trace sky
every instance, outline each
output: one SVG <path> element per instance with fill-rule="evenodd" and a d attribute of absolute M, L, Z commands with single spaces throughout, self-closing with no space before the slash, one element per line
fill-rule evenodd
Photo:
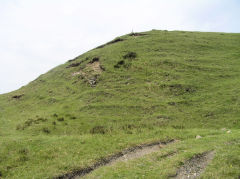
<path fill-rule="evenodd" d="M 16 90 L 58 65 L 62 64 L 71 59 L 91 49 L 115 38 L 133 31 L 136 32 L 148 31 L 153 29 L 164 30 L 208 31 L 211 32 L 229 32 L 240 33 L 240 0 L 139 0 L 123 0 L 119 1 L 109 0 L 0 0 L 0 94 Z"/>

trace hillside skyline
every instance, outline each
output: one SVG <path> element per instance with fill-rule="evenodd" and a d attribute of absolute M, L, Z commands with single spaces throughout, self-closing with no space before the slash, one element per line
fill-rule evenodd
<path fill-rule="evenodd" d="M 9 92 L 17 89 L 35 79 L 40 75 L 48 71 L 58 65 L 64 63 L 69 60 L 118 36 L 132 32 L 147 31 L 152 29 L 167 30 L 201 31 L 222 32 L 240 32 L 240 24 L 239 20 L 240 4 L 238 0 L 222 1 L 216 0 L 211 2 L 204 0 L 191 1 L 187 0 L 181 2 L 174 0 L 169 2 L 152 0 L 150 1 L 143 0 L 139 1 L 128 1 L 114 2 L 106 0 L 100 2 L 94 1 L 85 2 L 73 0 L 68 1 L 64 0 L 58 1 L 35 1 L 23 0 L 5 1 L 0 1 L 0 60 L 0 94 Z"/>

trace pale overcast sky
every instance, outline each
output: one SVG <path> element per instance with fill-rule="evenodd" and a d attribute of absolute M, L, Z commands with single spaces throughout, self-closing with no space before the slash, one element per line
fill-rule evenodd
<path fill-rule="evenodd" d="M 35 79 L 41 74 L 46 72 L 54 67 L 118 36 L 123 35 L 132 31 L 147 31 L 152 29 L 167 30 L 209 31 L 228 32 L 240 32 L 240 0 L 137 0 L 53 0 L 0 0 L 0 93 L 5 93 L 17 89 Z"/>

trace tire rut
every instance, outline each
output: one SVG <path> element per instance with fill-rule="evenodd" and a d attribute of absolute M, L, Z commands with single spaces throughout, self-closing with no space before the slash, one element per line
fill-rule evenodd
<path fill-rule="evenodd" d="M 126 149 L 121 152 L 117 153 L 106 158 L 102 159 L 91 166 L 75 171 L 73 171 L 57 177 L 54 177 L 54 179 L 73 179 L 80 178 L 103 166 L 106 166 L 113 165 L 118 162 L 122 161 L 126 161 L 142 157 L 142 156 L 158 151 L 163 147 L 167 145 L 175 142 L 175 140 L 168 140 L 170 141 L 162 142 L 156 142 L 148 144 L 144 144 L 133 147 Z"/>
<path fill-rule="evenodd" d="M 170 178 L 181 179 L 195 179 L 199 177 L 204 171 L 207 166 L 212 160 L 213 159 L 215 154 L 214 151 L 207 151 L 209 152 L 204 152 L 204 153 L 193 156 L 191 159 L 187 160 L 183 166 L 179 168 L 176 174 L 176 176 Z"/>

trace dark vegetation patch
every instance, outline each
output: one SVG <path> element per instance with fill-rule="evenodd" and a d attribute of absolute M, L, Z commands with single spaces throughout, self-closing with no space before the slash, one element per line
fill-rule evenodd
<path fill-rule="evenodd" d="M 167 103 L 168 105 L 173 106 L 178 106 L 182 105 L 187 106 L 191 105 L 191 101 L 187 100 L 182 100 L 184 101 L 178 101 L 176 102 L 172 101 Z"/>
<path fill-rule="evenodd" d="M 29 150 L 27 148 L 23 148 L 19 150 L 18 149 L 19 158 L 18 156 L 17 161 L 21 162 L 25 162 L 29 160 L 28 156 Z"/>
<path fill-rule="evenodd" d="M 23 97 L 25 95 L 23 94 L 19 94 L 21 95 L 15 95 L 11 97 L 14 99 L 19 99 Z"/>
<path fill-rule="evenodd" d="M 93 127 L 90 131 L 91 134 L 104 134 L 108 131 L 107 130 L 104 126 L 97 126 Z"/>
<path fill-rule="evenodd" d="M 94 57 L 89 63 L 99 62 L 99 57 Z"/>
<path fill-rule="evenodd" d="M 70 119 L 73 120 L 77 119 L 77 117 L 71 114 L 66 114 L 65 116 Z"/>
<path fill-rule="evenodd" d="M 27 120 L 21 125 L 19 125 L 21 124 L 17 125 L 16 130 L 24 130 L 24 129 L 29 127 L 35 124 L 40 124 L 41 122 L 45 122 L 49 119 L 46 118 L 38 117 L 35 119 L 31 119 L 31 118 Z"/>
<path fill-rule="evenodd" d="M 122 57 L 125 59 L 133 59 L 137 57 L 137 56 L 136 52 L 129 52 Z"/>
<path fill-rule="evenodd" d="M 54 179 L 67 179 L 80 178 L 90 173 L 100 167 L 103 166 L 110 164 L 115 161 L 130 153 L 134 153 L 135 151 L 143 149 L 154 146 L 161 145 L 166 145 L 174 142 L 176 141 L 172 139 L 170 140 L 169 140 L 162 142 L 159 141 L 151 143 L 139 145 L 129 148 L 105 158 L 101 158 L 94 164 L 88 167 L 73 171 L 60 176 L 54 177 Z"/>
<path fill-rule="evenodd" d="M 54 113 L 53 116 L 54 117 L 58 117 L 58 114 Z"/>
<path fill-rule="evenodd" d="M 68 60 L 68 62 L 72 62 L 78 59 L 78 57 L 79 59 L 81 55 L 79 56 L 78 56 L 72 59 Z"/>
<path fill-rule="evenodd" d="M 42 132 L 46 133 L 47 134 L 51 133 L 50 132 L 50 129 L 46 127 L 44 127 L 43 129 L 42 127 Z"/>
<path fill-rule="evenodd" d="M 105 44 L 98 46 L 96 49 L 102 48 L 108 45 L 109 45 L 119 42 L 123 41 L 125 40 L 119 37 Z"/>
<path fill-rule="evenodd" d="M 77 118 L 75 116 L 71 116 L 70 119 L 75 120 Z"/>
<path fill-rule="evenodd" d="M 79 66 L 81 63 L 82 62 L 77 62 L 79 63 L 72 63 L 65 68 L 75 67 Z"/>
<path fill-rule="evenodd" d="M 29 151 L 28 149 L 24 148 L 22 149 L 21 149 L 17 152 L 20 154 L 27 155 Z"/>
<path fill-rule="evenodd" d="M 148 34 L 140 33 L 135 33 L 133 32 L 128 35 L 130 36 L 144 36 Z"/>
<path fill-rule="evenodd" d="M 213 111 L 209 111 L 203 116 L 207 118 L 215 116 L 214 112 Z"/>
<path fill-rule="evenodd" d="M 167 120 L 171 119 L 171 117 L 163 115 L 159 115 L 158 114 L 157 119 L 162 119 Z"/>
<path fill-rule="evenodd" d="M 125 64 L 125 61 L 123 60 L 121 60 L 117 62 L 118 63 L 114 65 L 114 68 L 119 68 Z"/>
<path fill-rule="evenodd" d="M 166 89 L 172 94 L 176 96 L 185 94 L 190 93 L 188 94 L 196 92 L 196 87 L 191 85 L 175 84 L 171 84 L 169 85 L 165 84 L 160 86 L 165 89 Z"/>
<path fill-rule="evenodd" d="M 82 60 L 79 62 L 69 64 L 66 68 L 76 67 L 80 65 L 84 62 L 90 59 L 87 57 L 83 60 Z M 74 61 L 76 60 L 71 60 Z M 67 61 L 70 62 L 72 61 Z M 77 59 L 77 58 L 76 57 L 76 59 Z"/>
<path fill-rule="evenodd" d="M 139 127 L 133 124 L 126 124 L 121 127 L 123 130 L 133 130 L 131 129 L 139 128 Z"/>
<path fill-rule="evenodd" d="M 124 40 L 119 37 L 107 43 L 107 45 L 116 43 Z"/>
<path fill-rule="evenodd" d="M 64 117 L 60 117 L 56 119 L 59 121 L 60 122 L 64 121 Z"/>
<path fill-rule="evenodd" d="M 175 129 L 185 129 L 185 126 L 183 125 L 172 124 L 171 127 Z"/>
<path fill-rule="evenodd" d="M 159 161 L 165 158 L 170 157 L 176 154 L 178 152 L 174 151 L 171 151 L 166 154 L 161 155 L 157 157 L 157 161 L 158 159 Z"/>
<path fill-rule="evenodd" d="M 118 63 L 114 65 L 114 68 L 121 68 L 119 67 L 129 68 L 131 65 L 132 64 L 128 61 L 124 61 L 127 60 L 131 60 L 136 58 L 137 56 L 138 55 L 134 52 L 129 52 L 123 56 L 123 59 L 125 59 L 125 60 L 121 60 L 117 62 Z"/>

